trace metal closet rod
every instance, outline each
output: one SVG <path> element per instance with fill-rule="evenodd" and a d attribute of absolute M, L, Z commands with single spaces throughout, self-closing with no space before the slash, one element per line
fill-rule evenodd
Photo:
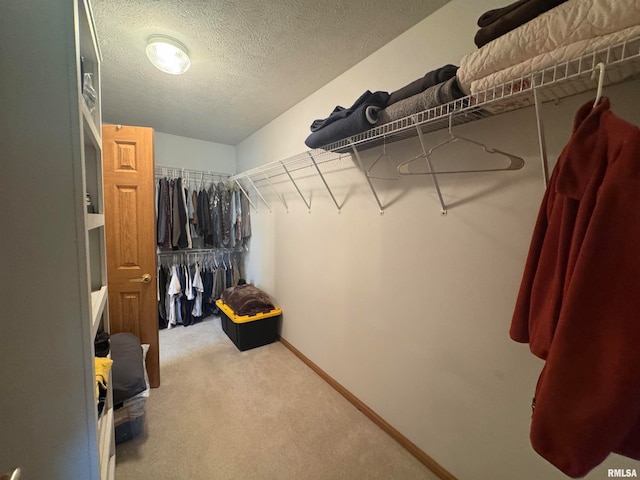
<path fill-rule="evenodd" d="M 159 255 L 167 255 L 186 254 L 209 253 L 218 253 L 222 252 L 227 253 L 241 253 L 244 251 L 241 249 L 232 248 L 224 247 L 216 247 L 212 248 L 191 249 L 185 250 L 174 250 L 160 251 L 156 253 Z"/>
<path fill-rule="evenodd" d="M 214 249 L 179 250 L 175 251 L 158 252 L 157 255 L 158 261 L 164 261 L 161 259 L 180 258 L 183 260 L 191 258 L 195 260 L 202 259 L 209 257 L 227 257 L 230 259 L 234 256 L 240 255 L 244 253 L 243 250 L 237 249 L 218 248 Z"/>
<path fill-rule="evenodd" d="M 154 172 L 155 176 L 184 176 L 184 174 L 199 176 L 218 177 L 227 179 L 233 175 L 229 173 L 202 170 L 190 169 L 178 167 L 154 166 Z"/>

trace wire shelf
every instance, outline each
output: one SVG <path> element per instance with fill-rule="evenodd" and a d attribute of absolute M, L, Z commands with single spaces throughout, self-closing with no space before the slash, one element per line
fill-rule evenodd
<path fill-rule="evenodd" d="M 317 165 L 338 160 L 350 155 L 354 147 L 361 150 L 417 136 L 416 126 L 425 134 L 448 128 L 450 115 L 452 125 L 459 125 L 534 105 L 534 89 L 541 103 L 559 100 L 595 89 L 597 83 L 590 78 L 598 63 L 604 63 L 606 72 L 604 86 L 640 78 L 640 37 L 638 37 L 517 78 L 507 82 L 443 105 L 438 106 L 371 129 L 357 135 L 327 145 L 322 148 L 307 151 L 281 161 L 274 162 L 231 176 L 232 181 L 248 178 L 259 181 L 286 174 L 285 166 L 289 173 Z"/>
<path fill-rule="evenodd" d="M 340 213 L 341 209 L 319 166 L 343 160 L 365 172 L 360 152 L 375 147 L 418 136 L 424 155 L 428 157 L 425 149 L 424 134 L 441 130 L 516 110 L 535 106 L 545 186 L 548 179 L 548 163 L 539 105 L 546 102 L 557 102 L 562 99 L 596 89 L 598 82 L 592 79 L 600 64 L 604 65 L 603 87 L 640 78 L 640 36 L 615 45 L 595 51 L 532 73 L 526 74 L 512 80 L 440 106 L 428 109 L 371 129 L 317 149 L 307 151 L 284 160 L 269 163 L 231 176 L 229 180 L 234 181 L 249 199 L 247 192 L 241 185 L 241 181 L 245 181 L 252 186 L 262 201 L 271 211 L 271 207 L 255 184 L 266 180 L 275 191 L 271 179 L 286 174 L 310 212 L 311 206 L 298 186 L 292 173 L 312 168 L 305 173 L 319 176 Z M 440 201 L 442 215 L 448 212 L 435 175 L 444 173 L 462 173 L 466 172 L 432 172 L 429 165 L 430 174 Z M 368 171 L 365 176 L 382 214 L 385 208 L 378 195 Z M 278 195 L 288 212 L 288 208 L 284 196 Z M 518 168 L 509 168 L 500 170 L 516 170 L 525 163 L 521 161 Z"/>

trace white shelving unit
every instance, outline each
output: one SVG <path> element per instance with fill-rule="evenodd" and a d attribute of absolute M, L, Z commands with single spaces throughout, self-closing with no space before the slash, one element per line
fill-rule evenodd
<path fill-rule="evenodd" d="M 77 0 L 78 60 L 81 66 L 81 74 L 91 74 L 93 87 L 97 95 L 97 102 L 90 109 L 82 93 L 83 79 L 79 84 L 79 106 L 81 122 L 83 181 L 84 191 L 89 195 L 93 205 L 92 214 L 85 208 L 86 243 L 87 247 L 87 273 L 90 289 L 90 303 L 91 307 L 90 326 L 92 340 L 99 331 L 109 332 L 105 231 L 103 183 L 101 123 L 100 54 L 98 46 L 92 12 L 89 0 Z M 111 382 L 109 378 L 107 396 L 102 412 L 97 421 L 97 435 L 98 455 L 101 480 L 114 478 L 115 449 L 114 421 Z"/>
<path fill-rule="evenodd" d="M 96 331 L 109 331 L 102 168 L 100 57 L 89 0 L 58 2 L 25 2 L 21 0 L 3 0 L 0 18 L 0 63 L 4 66 L 0 85 L 0 112 L 2 155 L 0 181 L 0 197 L 7 208 L 0 210 L 3 225 L 10 225 L 14 235 L 0 239 L 1 249 L 7 253 L 2 277 L 11 282 L 1 292 L 3 309 L 0 327 L 0 378 L 3 386 L 0 400 L 3 446 L 0 450 L 0 472 L 19 466 L 29 478 L 101 480 L 114 477 L 115 455 L 112 399 L 110 390 L 101 414 L 98 410 L 94 361 Z M 82 97 L 83 73 L 90 73 L 97 98 L 91 109 Z M 93 213 L 88 213 L 85 193 L 89 192 L 94 206 Z"/>
<path fill-rule="evenodd" d="M 597 89 L 597 81 L 591 78 L 598 64 L 603 63 L 605 70 L 604 86 L 640 78 L 640 38 L 634 38 L 619 44 L 611 46 L 512 80 L 508 82 L 440 106 L 435 107 L 377 127 L 314 150 L 310 150 L 283 160 L 270 163 L 235 175 L 231 177 L 247 194 L 252 188 L 264 203 L 270 208 L 259 190 L 264 187 L 274 188 L 272 180 L 277 177 L 287 177 L 292 182 L 305 204 L 311 207 L 296 184 L 294 172 L 302 171 L 318 175 L 331 196 L 339 212 L 341 207 L 336 201 L 319 167 L 327 163 L 351 161 L 363 171 L 382 214 L 384 208 L 378 197 L 374 183 L 360 157 L 361 151 L 418 136 L 424 150 L 424 134 L 445 129 L 452 125 L 459 125 L 519 109 L 535 106 L 541 150 L 543 174 L 546 180 L 548 173 L 544 135 L 539 109 L 540 104 L 546 102 L 557 102 L 564 98 Z M 441 200 L 442 212 L 447 213 L 436 179 L 437 173 L 432 173 L 432 178 Z"/>

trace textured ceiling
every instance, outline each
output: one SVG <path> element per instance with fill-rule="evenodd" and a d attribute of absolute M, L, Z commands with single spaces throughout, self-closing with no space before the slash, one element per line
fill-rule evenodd
<path fill-rule="evenodd" d="M 279 115 L 432 13 L 449 0 L 192 0 L 93 0 L 92 4 L 102 57 L 102 92 L 103 118 L 105 122 L 154 127 L 157 131 L 231 145 L 235 145 Z M 191 68 L 183 75 L 172 75 L 161 72 L 151 65 L 145 55 L 146 39 L 153 34 L 169 34 L 186 45 L 191 56 Z"/>

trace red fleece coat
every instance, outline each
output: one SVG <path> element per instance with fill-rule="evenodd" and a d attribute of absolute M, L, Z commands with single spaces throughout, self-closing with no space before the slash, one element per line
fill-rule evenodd
<path fill-rule="evenodd" d="M 545 193 L 535 228 L 510 331 L 512 340 L 529 343 L 531 352 L 546 361 L 536 388 L 530 435 L 533 449 L 566 474 L 574 478 L 584 476 L 613 452 L 640 460 L 640 129 L 611 113 L 609 99 L 603 98 L 595 109 L 592 102 L 582 105 L 576 116 L 572 137 L 560 156 Z"/>

